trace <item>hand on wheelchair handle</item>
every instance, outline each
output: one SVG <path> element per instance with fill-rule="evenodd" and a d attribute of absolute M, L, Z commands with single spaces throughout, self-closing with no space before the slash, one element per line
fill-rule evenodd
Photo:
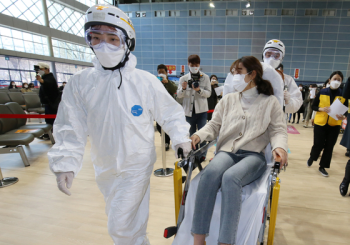
<path fill-rule="evenodd" d="M 273 155 L 274 159 L 276 162 L 280 162 L 281 163 L 280 168 L 281 170 L 284 166 L 288 166 L 288 155 L 286 151 L 284 149 L 280 148 L 275 148 L 277 149 L 273 150 Z"/>
<path fill-rule="evenodd" d="M 201 141 L 199 136 L 194 134 L 191 136 L 192 143 L 192 147 L 195 151 L 196 149 L 196 147 L 200 142 Z"/>
<path fill-rule="evenodd" d="M 182 143 L 175 146 L 175 155 L 176 159 L 181 158 L 186 158 L 191 150 L 191 142 L 184 142 L 186 143 Z"/>

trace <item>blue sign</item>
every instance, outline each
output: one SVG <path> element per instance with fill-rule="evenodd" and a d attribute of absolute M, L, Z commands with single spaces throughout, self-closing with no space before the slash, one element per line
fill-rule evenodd
<path fill-rule="evenodd" d="M 131 112 L 134 116 L 138 116 L 142 115 L 143 111 L 143 108 L 139 105 L 135 105 L 131 108 Z"/>

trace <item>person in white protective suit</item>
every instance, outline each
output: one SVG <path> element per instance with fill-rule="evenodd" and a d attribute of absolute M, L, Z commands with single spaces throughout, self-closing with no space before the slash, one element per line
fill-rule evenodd
<path fill-rule="evenodd" d="M 282 74 L 284 75 L 284 95 L 285 113 L 294 113 L 298 111 L 303 103 L 302 95 L 294 79 L 290 76 L 286 74 Z M 282 62 L 285 55 L 285 45 L 279 40 L 269 40 L 266 44 L 263 50 L 263 59 L 264 63 L 271 65 L 276 70 Z"/>
<path fill-rule="evenodd" d="M 188 134 L 190 125 L 186 122 L 183 108 L 169 94 L 164 87 L 154 75 L 136 68 L 136 57 L 130 53 L 135 47 L 136 35 L 132 23 L 126 14 L 118 8 L 108 5 L 97 5 L 88 9 L 86 15 L 85 31 L 86 42 L 92 49 L 97 57 L 93 59 L 94 67 L 80 71 L 71 78 L 65 88 L 54 127 L 54 135 L 56 143 L 48 154 L 51 169 L 57 177 L 58 188 L 67 195 L 71 195 L 70 190 L 73 180 L 81 169 L 84 151 L 88 134 L 90 139 L 92 161 L 94 165 L 97 184 L 105 199 L 108 218 L 108 231 L 116 245 L 142 245 L 149 244 L 146 234 L 147 223 L 149 214 L 150 178 L 156 158 L 154 142 L 154 119 L 170 137 L 176 151 L 182 147 L 185 157 L 191 149 L 191 145 Z"/>

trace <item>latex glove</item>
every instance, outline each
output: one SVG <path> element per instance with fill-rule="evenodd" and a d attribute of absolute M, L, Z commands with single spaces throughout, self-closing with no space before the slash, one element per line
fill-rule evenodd
<path fill-rule="evenodd" d="M 288 91 L 284 91 L 284 96 L 285 104 L 289 104 L 289 103 L 291 96 L 289 92 Z"/>
<path fill-rule="evenodd" d="M 178 151 L 181 147 L 183 150 L 183 154 L 185 159 L 186 158 L 191 150 L 191 142 L 184 142 L 186 143 L 182 143 L 175 146 L 175 158 L 177 159 L 182 157 L 180 156 L 178 156 Z"/>
<path fill-rule="evenodd" d="M 58 189 L 70 197 L 71 193 L 68 189 L 70 189 L 71 188 L 74 177 L 74 173 L 72 172 L 58 172 L 60 173 L 55 173 L 57 177 L 56 180 L 58 185 Z"/>

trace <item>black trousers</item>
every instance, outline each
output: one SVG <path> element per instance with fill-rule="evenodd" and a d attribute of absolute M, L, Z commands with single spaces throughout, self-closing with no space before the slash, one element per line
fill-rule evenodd
<path fill-rule="evenodd" d="M 57 114 L 57 110 L 52 110 L 50 106 L 49 105 L 45 105 L 45 113 L 46 115 L 51 114 Z M 55 120 L 56 119 L 46 118 L 45 120 L 46 124 L 50 124 L 53 125 Z"/>
<path fill-rule="evenodd" d="M 349 184 L 350 182 L 350 160 L 348 160 L 345 170 L 345 176 L 343 182 Z"/>
<path fill-rule="evenodd" d="M 297 112 L 293 114 L 293 122 L 295 122 L 296 113 L 297 115 L 298 113 L 298 120 L 297 121 L 298 123 L 301 117 L 301 113 L 299 112 Z"/>
<path fill-rule="evenodd" d="M 170 138 L 165 132 L 165 142 L 166 144 L 170 144 Z M 156 126 L 159 133 L 161 134 L 161 126 L 157 123 L 156 122 Z"/>
<path fill-rule="evenodd" d="M 314 142 L 313 146 L 311 150 L 310 157 L 313 161 L 317 161 L 318 157 L 323 149 L 323 152 L 320 163 L 320 167 L 323 168 L 329 168 L 330 166 L 331 161 L 333 152 L 333 149 L 337 141 L 339 133 L 340 133 L 340 126 L 330 126 L 327 124 L 324 126 L 314 125 Z"/>

